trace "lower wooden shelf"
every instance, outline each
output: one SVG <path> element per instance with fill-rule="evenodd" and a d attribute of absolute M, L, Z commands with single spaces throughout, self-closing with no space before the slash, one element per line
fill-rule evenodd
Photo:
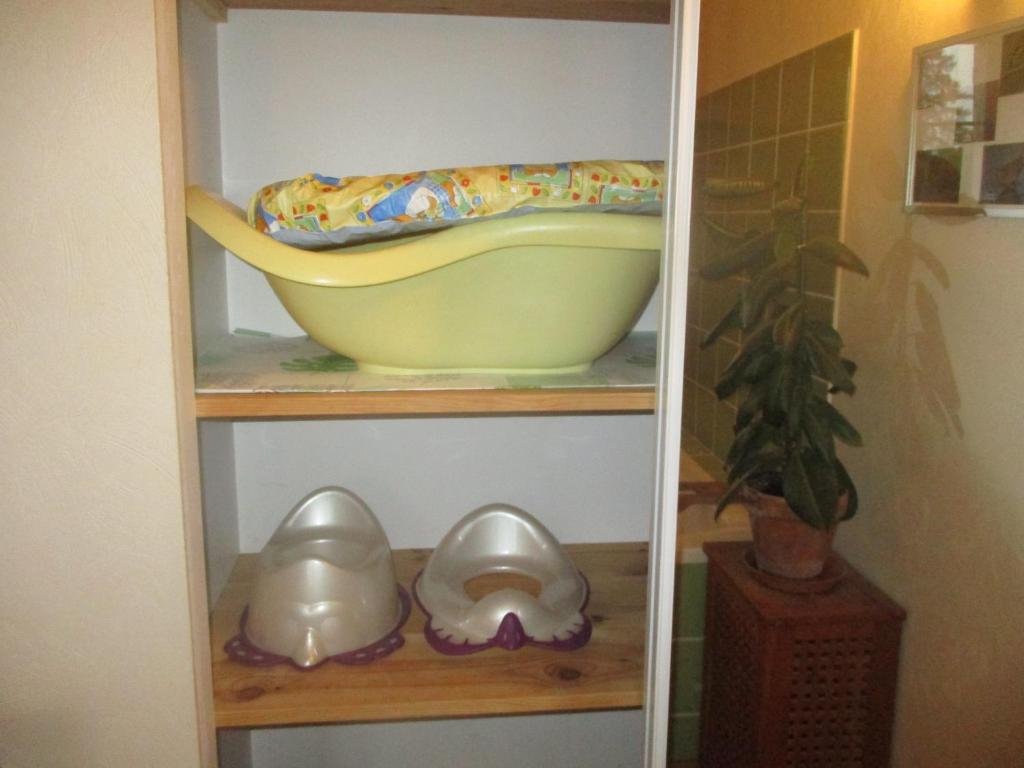
<path fill-rule="evenodd" d="M 566 653 L 526 647 L 513 652 L 491 649 L 465 657 L 446 657 L 430 649 L 423 636 L 424 616 L 415 605 L 404 630 L 405 646 L 388 657 L 366 666 L 343 666 L 329 662 L 309 672 L 283 665 L 267 668 L 248 667 L 229 660 L 222 647 L 237 631 L 239 619 L 249 594 L 257 556 L 241 555 L 211 617 L 215 723 L 221 728 L 380 721 L 638 708 L 642 705 L 647 563 L 647 543 L 567 545 L 566 550 L 591 583 L 592 593 L 587 611 L 594 624 L 592 639 L 583 649 Z M 407 589 L 429 555 L 431 550 L 397 550 L 394 554 L 398 580 Z"/>

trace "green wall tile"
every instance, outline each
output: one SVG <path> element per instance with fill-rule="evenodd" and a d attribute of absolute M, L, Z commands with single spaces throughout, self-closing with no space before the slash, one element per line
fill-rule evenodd
<path fill-rule="evenodd" d="M 775 197 L 776 203 L 790 195 L 793 183 L 801 163 L 805 157 L 807 145 L 807 133 L 800 133 L 779 139 L 778 155 L 776 167 L 776 180 Z"/>
<path fill-rule="evenodd" d="M 687 377 L 684 379 L 683 398 L 683 423 L 684 431 L 689 432 L 694 432 L 696 421 L 696 392 L 695 381 Z"/>
<path fill-rule="evenodd" d="M 833 265 L 817 260 L 810 260 L 806 265 L 807 291 L 831 297 L 835 296 L 836 269 Z M 839 215 L 835 213 L 808 213 L 807 218 L 807 228 L 808 238 L 825 237 L 837 239 L 839 234 Z"/>
<path fill-rule="evenodd" d="M 715 382 L 715 374 L 716 354 L 715 349 L 712 347 L 705 349 L 698 349 L 697 356 L 697 380 L 700 385 L 708 389 L 713 389 Z"/>
<path fill-rule="evenodd" d="M 724 178 L 727 174 L 727 152 L 723 150 L 709 153 L 706 157 L 707 159 L 706 174 L 705 178 Z M 712 212 L 724 210 L 726 206 L 724 199 L 702 195 L 700 198 L 705 212 Z"/>
<path fill-rule="evenodd" d="M 672 655 L 669 711 L 674 714 L 699 714 L 700 710 L 703 657 L 703 640 L 682 640 L 673 642 Z"/>
<path fill-rule="evenodd" d="M 841 125 L 809 133 L 809 152 L 810 158 L 807 195 L 808 210 L 839 210 L 841 205 L 845 149 L 845 127 Z"/>
<path fill-rule="evenodd" d="M 752 140 L 774 137 L 778 132 L 779 83 L 780 81 L 781 67 L 777 65 L 757 73 L 754 77 L 754 86 L 752 124 Z"/>
<path fill-rule="evenodd" d="M 831 299 L 812 296 L 807 296 L 807 315 L 809 318 L 822 321 L 831 325 L 833 321 L 834 301 Z"/>
<path fill-rule="evenodd" d="M 723 88 L 709 95 L 706 125 L 706 142 L 709 150 L 724 148 L 727 143 L 727 126 L 729 106 L 729 88 Z"/>
<path fill-rule="evenodd" d="M 766 182 L 769 186 L 769 190 L 765 193 L 751 198 L 750 210 L 767 210 L 771 209 L 772 193 L 771 187 L 774 183 L 776 176 L 775 164 L 776 160 L 776 141 L 772 139 L 755 143 L 751 146 L 750 177 Z"/>
<path fill-rule="evenodd" d="M 749 77 L 730 85 L 730 106 L 727 136 L 728 145 L 732 146 L 749 142 L 751 133 L 751 120 L 753 108 L 752 102 L 753 92 L 753 78 Z"/>
<path fill-rule="evenodd" d="M 730 178 L 746 178 L 749 174 L 750 150 L 750 144 L 740 146 L 730 149 L 727 153 L 727 162 L 726 175 Z"/>
<path fill-rule="evenodd" d="M 699 638 L 703 636 L 707 575 L 706 563 L 684 563 L 676 568 L 675 581 L 673 624 L 673 638 Z"/>
<path fill-rule="evenodd" d="M 751 148 L 749 143 L 729 150 L 727 161 L 727 177 L 737 179 L 744 179 L 750 177 L 750 156 Z M 730 200 L 727 208 L 732 211 L 745 211 L 751 207 L 754 198 L 746 197 L 738 197 Z"/>
<path fill-rule="evenodd" d="M 702 335 L 698 327 L 692 323 L 687 323 L 684 356 L 684 377 L 687 379 L 692 379 L 696 382 L 698 370 L 698 357 L 699 341 Z"/>
<path fill-rule="evenodd" d="M 853 32 L 814 48 L 814 66 L 812 90 L 811 125 L 815 127 L 847 120 L 848 86 L 852 56 Z"/>
<path fill-rule="evenodd" d="M 736 301 L 740 284 L 732 280 L 712 280 L 701 278 L 701 296 L 700 327 L 706 331 L 714 327 L 721 317 L 725 315 Z"/>
<path fill-rule="evenodd" d="M 716 401 L 714 395 L 705 388 L 699 387 L 697 393 L 696 416 L 696 426 L 695 433 L 698 439 L 704 446 L 711 447 L 713 436 L 714 410 Z"/>
<path fill-rule="evenodd" d="M 698 154 L 707 150 L 707 130 L 709 115 L 709 101 L 707 95 L 696 100 L 695 117 L 694 151 Z"/>
<path fill-rule="evenodd" d="M 781 92 L 779 106 L 779 133 L 784 134 L 807 129 L 809 125 L 810 114 L 811 77 L 813 65 L 813 52 L 809 51 L 784 61 L 782 65 Z"/>
<path fill-rule="evenodd" d="M 739 348 L 738 341 L 738 334 L 731 337 L 737 339 L 737 341 L 733 341 L 726 337 L 721 338 L 715 343 L 716 355 L 716 382 L 720 379 L 727 367 L 734 357 Z"/>
<path fill-rule="evenodd" d="M 748 228 L 760 232 L 764 232 L 771 228 L 772 222 L 770 213 L 766 212 L 756 212 L 748 213 L 746 219 Z"/>
<path fill-rule="evenodd" d="M 736 407 L 727 402 L 719 402 L 716 407 L 715 423 L 712 448 L 713 454 L 724 463 L 733 440 L 734 434 L 733 428 L 736 416 Z"/>
<path fill-rule="evenodd" d="M 698 715 L 674 715 L 670 717 L 669 730 L 668 754 L 671 761 L 695 760 L 698 756 L 700 725 L 700 719 Z"/>

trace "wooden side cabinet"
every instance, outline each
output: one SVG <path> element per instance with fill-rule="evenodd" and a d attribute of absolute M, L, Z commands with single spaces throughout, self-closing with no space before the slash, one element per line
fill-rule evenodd
<path fill-rule="evenodd" d="M 700 768 L 884 768 L 889 762 L 901 628 L 906 612 L 846 564 L 846 577 L 827 594 L 793 595 L 770 589 L 756 579 L 746 557 L 750 542 L 705 544 L 708 574 L 700 751 Z"/>

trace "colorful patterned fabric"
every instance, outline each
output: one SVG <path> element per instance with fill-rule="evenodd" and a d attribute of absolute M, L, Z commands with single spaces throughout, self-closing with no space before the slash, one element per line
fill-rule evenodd
<path fill-rule="evenodd" d="M 274 238 L 301 247 L 325 247 L 445 227 L 489 217 L 506 216 L 549 210 L 574 210 L 596 212 L 660 213 L 664 182 L 663 162 L 588 161 L 550 164 L 490 166 L 436 170 L 378 176 L 338 178 L 312 174 L 266 186 L 253 196 L 248 209 L 249 224 Z"/>

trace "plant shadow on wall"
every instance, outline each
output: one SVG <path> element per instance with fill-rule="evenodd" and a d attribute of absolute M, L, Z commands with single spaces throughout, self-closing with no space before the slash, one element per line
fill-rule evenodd
<path fill-rule="evenodd" d="M 901 457 L 908 462 L 918 463 L 921 457 L 916 447 L 928 439 L 924 426 L 925 419 L 930 419 L 948 435 L 965 436 L 960 416 L 961 401 L 934 293 L 936 288 L 946 291 L 950 288 L 949 276 L 941 262 L 933 253 L 913 239 L 912 230 L 916 217 L 906 214 L 903 233 L 894 242 L 881 262 L 874 287 L 877 291 L 871 340 L 884 345 L 894 383 L 892 409 L 894 417 L 889 423 L 889 437 L 894 449 L 905 454 Z"/>
<path fill-rule="evenodd" d="M 836 440 L 856 447 L 861 444 L 860 434 L 830 402 L 829 394 L 854 394 L 856 364 L 843 355 L 843 340 L 830 321 L 814 316 L 806 290 L 810 265 L 821 263 L 867 276 L 869 270 L 854 252 L 833 237 L 810 236 L 807 220 L 807 169 L 810 159 L 806 155 L 796 171 L 789 194 L 774 205 L 768 230 L 735 232 L 704 218 L 713 242 L 711 257 L 700 272 L 705 279 L 722 280 L 741 277 L 744 281 L 736 301 L 701 342 L 704 348 L 736 329 L 742 333 L 740 348 L 714 387 L 720 401 L 739 396 L 732 443 L 725 460 L 730 484 L 718 504 L 718 513 L 732 500 L 742 500 L 750 511 L 757 567 L 763 571 L 792 579 L 812 579 L 820 575 L 829 557 L 836 525 L 857 513 L 857 490 L 836 450 Z M 760 179 L 707 179 L 704 190 L 709 197 L 745 197 L 765 194 L 769 185 Z"/>

